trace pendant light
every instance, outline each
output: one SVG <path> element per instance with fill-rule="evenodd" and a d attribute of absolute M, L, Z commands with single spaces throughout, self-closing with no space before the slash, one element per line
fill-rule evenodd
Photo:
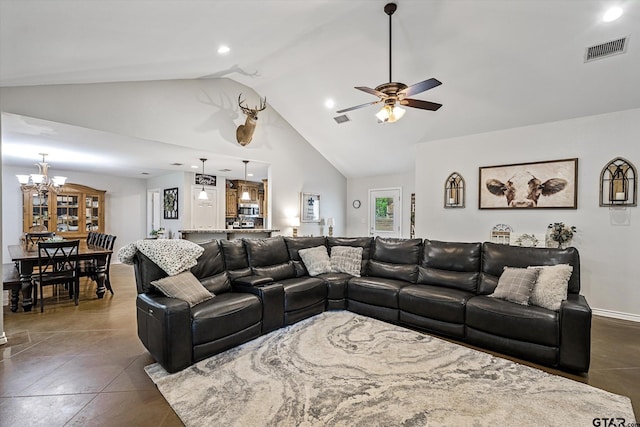
<path fill-rule="evenodd" d="M 202 181 L 202 188 L 199 194 L 198 199 L 199 200 L 208 200 L 208 196 L 206 191 L 204 187 L 204 181 Z M 200 159 L 202 162 L 202 178 L 200 179 L 204 179 L 204 167 L 205 161 L 208 159 L 204 158 L 200 158 Z"/>
<path fill-rule="evenodd" d="M 247 165 L 249 161 L 247 160 L 243 160 L 245 170 L 244 173 L 244 179 L 245 189 L 242 193 L 241 198 L 241 200 L 246 201 L 252 200 L 251 199 L 249 193 L 246 186 L 247 182 Z"/>

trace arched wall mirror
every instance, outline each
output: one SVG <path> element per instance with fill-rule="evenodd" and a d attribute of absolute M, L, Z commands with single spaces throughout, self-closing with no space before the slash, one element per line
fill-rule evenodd
<path fill-rule="evenodd" d="M 465 182 L 463 177 L 455 171 L 445 180 L 444 203 L 444 208 L 465 208 Z"/>
<path fill-rule="evenodd" d="M 600 176 L 600 206 L 637 206 L 637 172 L 635 167 L 627 160 L 621 157 L 618 157 L 609 162 L 603 169 Z"/>

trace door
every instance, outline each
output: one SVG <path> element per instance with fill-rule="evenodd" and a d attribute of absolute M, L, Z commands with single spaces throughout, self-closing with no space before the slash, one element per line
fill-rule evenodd
<path fill-rule="evenodd" d="M 150 235 L 151 231 L 160 229 L 161 205 L 161 194 L 159 189 L 153 189 L 148 191 L 147 196 L 147 235 Z"/>
<path fill-rule="evenodd" d="M 401 203 L 401 188 L 390 188 L 386 189 L 375 189 L 369 190 L 369 200 L 370 236 L 376 236 L 394 238 L 399 238 L 402 236 L 401 223 L 402 216 Z"/>
<path fill-rule="evenodd" d="M 219 228 L 218 224 L 217 195 L 217 190 L 215 189 L 204 187 L 209 199 L 201 200 L 198 197 L 201 191 L 202 187 L 192 187 L 192 227 L 195 229 L 200 229 L 207 228 L 212 229 Z"/>

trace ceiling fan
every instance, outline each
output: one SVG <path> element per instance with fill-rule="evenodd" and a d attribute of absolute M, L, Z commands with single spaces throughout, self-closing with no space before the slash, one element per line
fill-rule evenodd
<path fill-rule="evenodd" d="M 431 78 L 409 86 L 402 83 L 392 81 L 392 15 L 397 9 L 396 3 L 389 3 L 384 6 L 384 11 L 389 17 L 389 82 L 381 84 L 374 89 L 367 87 L 354 87 L 357 89 L 378 96 L 380 99 L 376 101 L 363 104 L 337 111 L 338 115 L 339 114 L 384 102 L 384 107 L 376 115 L 380 122 L 387 122 L 392 123 L 400 119 L 404 114 L 405 110 L 398 105 L 433 111 L 437 110 L 443 105 L 437 103 L 409 98 L 409 97 L 441 85 L 442 83 L 435 78 Z"/>

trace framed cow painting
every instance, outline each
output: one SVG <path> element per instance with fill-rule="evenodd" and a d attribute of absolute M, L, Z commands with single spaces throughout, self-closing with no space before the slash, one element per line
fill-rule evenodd
<path fill-rule="evenodd" d="M 479 209 L 577 209 L 577 192 L 578 158 L 494 166 L 479 167 Z"/>

